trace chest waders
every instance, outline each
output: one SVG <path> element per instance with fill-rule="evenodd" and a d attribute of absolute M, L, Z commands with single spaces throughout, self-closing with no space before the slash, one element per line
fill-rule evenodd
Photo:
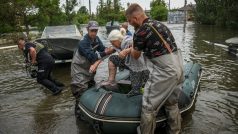
<path fill-rule="evenodd" d="M 154 134 L 156 126 L 156 117 L 159 110 L 163 105 L 165 108 L 166 116 L 169 116 L 167 121 L 168 125 L 168 130 L 167 128 L 169 134 L 178 134 L 181 129 L 181 116 L 178 107 L 178 97 L 182 87 L 183 79 L 184 81 L 183 72 L 183 66 L 182 59 L 181 55 L 179 51 L 172 52 L 172 51 L 168 43 L 164 40 L 162 35 L 150 24 L 146 24 L 151 28 L 153 33 L 157 35 L 158 39 L 162 40 L 164 47 L 166 47 L 170 53 L 157 57 L 150 59 L 146 58 L 146 63 L 149 70 L 150 74 L 149 78 L 146 84 L 142 100 L 142 105 L 141 120 L 140 127 L 138 127 L 138 133 L 147 134 Z"/>

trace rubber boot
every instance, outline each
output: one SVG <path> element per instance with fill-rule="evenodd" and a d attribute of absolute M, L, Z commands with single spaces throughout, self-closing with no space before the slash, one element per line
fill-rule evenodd
<path fill-rule="evenodd" d="M 79 100 L 76 99 L 75 108 L 75 114 L 76 118 L 80 118 L 80 109 L 78 105 L 79 104 Z"/>
<path fill-rule="evenodd" d="M 54 79 L 52 79 L 52 82 L 56 84 L 54 85 L 57 85 L 58 87 L 62 87 L 66 86 L 62 83 Z"/>
<path fill-rule="evenodd" d="M 57 87 L 57 85 L 54 89 L 53 95 L 57 95 L 62 92 L 63 88 L 64 87 Z"/>

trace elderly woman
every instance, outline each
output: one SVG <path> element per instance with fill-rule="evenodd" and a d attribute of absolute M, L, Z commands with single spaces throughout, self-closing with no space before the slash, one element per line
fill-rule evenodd
<path fill-rule="evenodd" d="M 135 95 L 139 95 L 140 94 L 140 90 L 147 80 L 149 76 L 149 72 L 146 67 L 145 64 L 144 60 L 143 55 L 137 60 L 130 56 L 128 52 L 130 51 L 131 47 L 133 44 L 133 40 L 132 36 L 123 36 L 120 30 L 114 30 L 112 31 L 111 31 L 108 37 L 114 48 L 119 54 L 117 55 L 113 55 L 109 57 L 108 67 L 109 69 L 109 75 L 108 80 L 102 83 L 101 85 L 114 86 L 116 85 L 115 78 L 116 73 L 117 71 L 117 67 L 122 68 L 124 68 L 130 70 L 130 78 L 132 86 L 132 90 L 128 93 L 128 97 Z"/>

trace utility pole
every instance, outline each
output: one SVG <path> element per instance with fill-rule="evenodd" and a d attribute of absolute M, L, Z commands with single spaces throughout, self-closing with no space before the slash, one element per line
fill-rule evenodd
<path fill-rule="evenodd" d="M 169 12 L 170 10 L 170 0 L 169 1 Z"/>
<path fill-rule="evenodd" d="M 184 23 L 183 32 L 185 33 L 186 24 L 187 18 L 187 10 L 186 6 L 187 4 L 187 0 L 185 0 L 184 9 Z"/>
<path fill-rule="evenodd" d="M 167 18 L 167 22 L 170 23 L 171 23 L 171 18 L 170 5 L 170 0 L 169 0 L 168 7 L 169 8 Z"/>
<path fill-rule="evenodd" d="M 89 10 L 90 20 L 91 18 L 91 0 L 89 0 Z"/>

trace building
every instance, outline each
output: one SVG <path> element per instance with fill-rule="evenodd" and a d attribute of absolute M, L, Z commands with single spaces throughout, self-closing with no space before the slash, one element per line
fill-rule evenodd
<path fill-rule="evenodd" d="M 183 11 L 187 11 L 187 17 L 186 17 L 188 21 L 193 21 L 194 19 L 194 11 L 196 7 L 196 5 L 194 4 L 189 4 L 184 7 L 178 9 L 178 10 Z"/>
<path fill-rule="evenodd" d="M 168 14 L 168 23 L 171 24 L 180 24 L 184 22 L 185 15 L 184 11 L 180 11 L 179 10 L 175 11 L 169 11 Z"/>
<path fill-rule="evenodd" d="M 189 22 L 190 21 L 194 20 L 194 12 L 195 6 L 194 4 L 190 4 L 186 6 L 175 10 L 171 11 L 168 12 L 168 23 L 173 24 L 177 24 L 184 23 L 185 17 L 185 11 L 186 13 L 186 18 Z"/>

